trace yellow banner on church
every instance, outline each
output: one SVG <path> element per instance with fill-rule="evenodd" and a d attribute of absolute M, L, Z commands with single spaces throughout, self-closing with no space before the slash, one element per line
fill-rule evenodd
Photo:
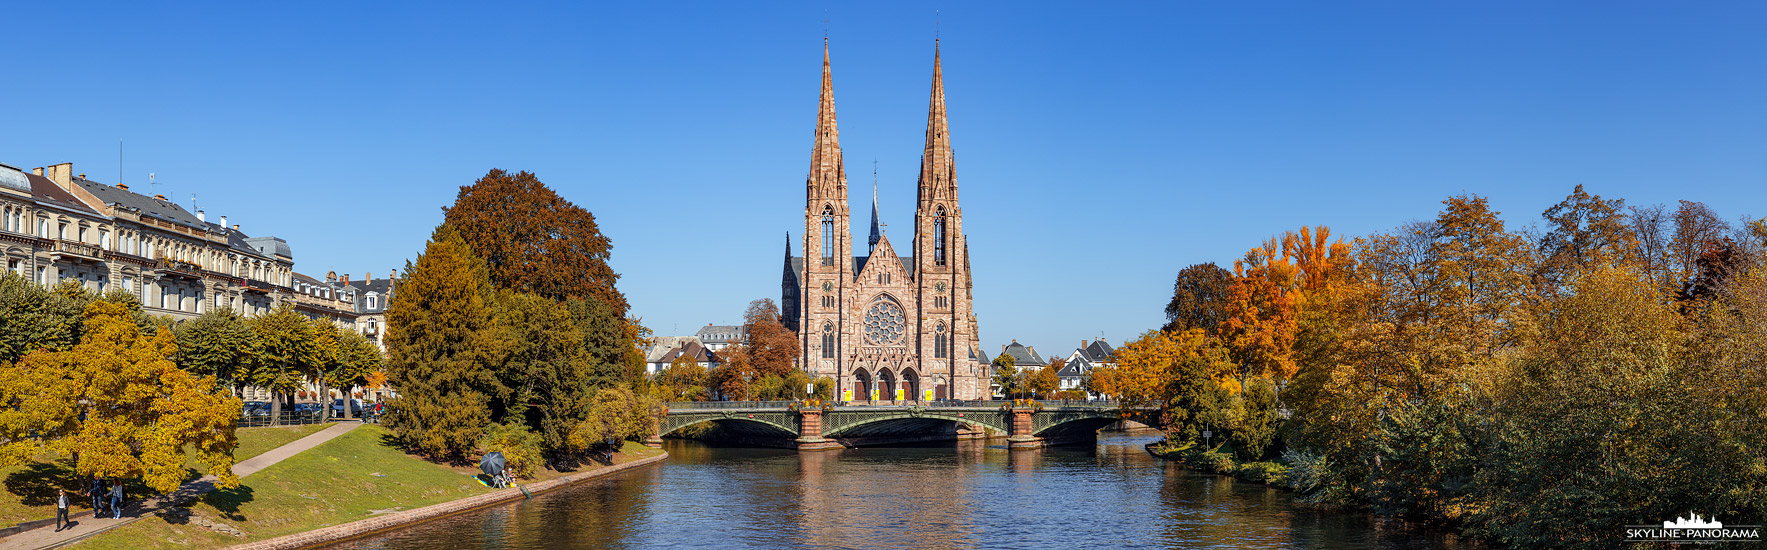
<path fill-rule="evenodd" d="M 905 400 L 905 390 L 901 389 L 895 389 L 893 399 L 898 401 Z"/>
<path fill-rule="evenodd" d="M 934 398 L 934 390 L 928 389 L 923 391 L 923 401 L 932 401 Z"/>
<path fill-rule="evenodd" d="M 879 399 L 879 390 L 875 389 L 871 389 L 869 395 L 869 400 L 875 401 Z"/>
<path fill-rule="evenodd" d="M 842 400 L 845 401 L 853 401 L 853 393 L 851 389 L 843 389 Z"/>

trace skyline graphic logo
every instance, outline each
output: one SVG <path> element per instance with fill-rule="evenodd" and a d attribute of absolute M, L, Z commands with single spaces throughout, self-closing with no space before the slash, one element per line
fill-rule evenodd
<path fill-rule="evenodd" d="M 1626 525 L 1626 542 L 1716 543 L 1727 542 L 1758 542 L 1762 541 L 1760 525 L 1733 525 L 1727 527 L 1715 517 L 1709 519 L 1691 512 L 1686 516 L 1662 522 L 1660 527 L 1652 525 Z"/>

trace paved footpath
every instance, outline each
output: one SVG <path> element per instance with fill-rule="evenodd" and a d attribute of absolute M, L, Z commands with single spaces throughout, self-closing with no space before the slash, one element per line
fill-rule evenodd
<path fill-rule="evenodd" d="M 72 527 L 56 531 L 54 524 L 0 539 L 0 550 L 38 550 L 60 547 L 133 522 L 179 503 L 195 498 L 215 489 L 216 478 L 211 475 L 183 485 L 169 495 L 126 501 L 121 519 L 109 517 L 92 518 L 89 512 L 74 517 Z M 362 425 L 359 421 L 338 422 L 327 428 L 305 437 L 234 465 L 231 472 L 242 478 L 339 436 Z"/>

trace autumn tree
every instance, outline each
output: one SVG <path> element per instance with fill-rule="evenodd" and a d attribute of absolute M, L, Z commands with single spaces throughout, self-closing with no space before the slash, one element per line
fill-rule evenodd
<path fill-rule="evenodd" d="M 1050 364 L 1046 365 L 1027 375 L 1025 380 L 1026 390 L 1037 396 L 1048 398 L 1056 391 L 1060 383 L 1059 372 L 1064 366 L 1064 360 L 1058 357 L 1051 360 Z"/>
<path fill-rule="evenodd" d="M 993 384 L 998 387 L 1003 397 L 1013 396 L 1021 391 L 1021 381 L 1018 370 L 1015 366 L 1017 361 L 1011 354 L 1002 353 L 993 359 L 992 363 L 994 372 L 993 379 Z"/>
<path fill-rule="evenodd" d="M 742 334 L 742 346 L 740 350 L 755 371 L 763 375 L 783 376 L 792 370 L 800 351 L 800 344 L 795 333 L 784 326 L 778 309 L 771 299 L 764 298 L 751 302 L 745 312 Z"/>
<path fill-rule="evenodd" d="M 1673 216 L 1674 229 L 1669 245 L 1671 267 L 1675 279 L 1678 283 L 1685 282 L 1699 273 L 1699 259 L 1707 250 L 1709 243 L 1721 242 L 1731 227 L 1704 203 L 1682 200 Z"/>
<path fill-rule="evenodd" d="M 454 228 L 486 265 L 491 282 L 498 287 L 561 301 L 570 298 L 596 298 L 613 310 L 614 318 L 623 318 L 628 307 L 624 296 L 614 287 L 619 276 L 607 264 L 612 243 L 599 230 L 593 214 L 563 198 L 528 171 L 512 173 L 494 168 L 471 185 L 461 187 L 453 206 L 444 208 L 446 225 Z"/>
<path fill-rule="evenodd" d="M 490 367 L 497 356 L 492 313 L 494 294 L 486 267 L 459 233 L 446 224 L 438 227 L 415 262 L 407 265 L 398 283 L 399 297 L 387 311 L 388 324 L 386 369 L 390 385 L 399 389 L 399 396 L 389 403 L 388 423 L 408 446 L 433 456 L 460 459 L 474 450 L 484 427 L 491 423 L 490 400 L 507 392 Z"/>
<path fill-rule="evenodd" d="M 1582 185 L 1577 185 L 1567 198 L 1542 213 L 1549 229 L 1540 239 L 1538 250 L 1540 261 L 1536 269 L 1551 293 L 1581 273 L 1605 265 L 1635 265 L 1641 262 L 1639 238 L 1626 212 L 1623 199 L 1606 200 L 1585 191 Z"/>
<path fill-rule="evenodd" d="M 598 390 L 591 397 L 586 418 L 575 426 L 568 436 L 568 447 L 579 452 L 598 449 L 617 452 L 621 441 L 642 439 L 656 433 L 660 404 L 653 398 L 636 394 L 623 386 Z"/>
<path fill-rule="evenodd" d="M 1660 288 L 1673 288 L 1674 282 L 1670 267 L 1670 225 L 1671 217 L 1663 204 L 1645 206 L 1629 206 L 1629 220 L 1632 232 L 1636 237 L 1637 249 L 1634 253 L 1638 259 L 1640 267 L 1647 276 L 1647 280 Z"/>
<path fill-rule="evenodd" d="M 1433 228 L 1429 260 L 1423 267 L 1428 273 L 1425 291 L 1429 296 L 1431 324 L 1442 329 L 1443 341 L 1459 351 L 1459 357 L 1439 357 L 1446 365 L 1463 364 L 1475 355 L 1489 357 L 1497 351 L 1511 347 L 1519 335 L 1517 308 L 1527 299 L 1527 280 L 1533 261 L 1524 238 L 1506 230 L 1498 212 L 1490 210 L 1486 198 L 1474 195 L 1459 195 L 1448 199 Z"/>
<path fill-rule="evenodd" d="M 1243 392 L 1252 377 L 1269 377 L 1276 380 L 1287 380 L 1293 376 L 1295 369 L 1293 347 L 1298 327 L 1294 301 L 1298 273 L 1288 246 L 1283 246 L 1279 239 L 1271 239 L 1262 246 L 1249 251 L 1244 258 L 1235 262 L 1234 283 L 1229 288 L 1228 313 L 1218 329 L 1219 336 L 1228 349 L 1237 368 L 1238 387 L 1232 391 Z"/>
<path fill-rule="evenodd" d="M 208 376 L 199 377 L 179 368 L 173 360 L 176 339 L 168 332 L 144 335 L 128 307 L 113 302 L 95 301 L 85 308 L 81 343 L 66 351 L 37 351 L 18 363 L 0 366 L 0 443 L 0 465 L 15 466 L 40 453 L 51 451 L 79 457 L 76 468 L 80 476 L 139 477 L 154 490 L 170 494 L 184 481 L 186 456 L 209 466 L 223 487 L 238 487 L 239 479 L 232 474 L 235 423 L 242 403 Z"/>
<path fill-rule="evenodd" d="M 1165 309 L 1167 322 L 1160 330 L 1169 331 L 1182 331 L 1198 327 L 1208 333 L 1213 334 L 1230 313 L 1231 287 L 1234 281 L 1232 273 L 1212 262 L 1190 265 L 1179 272 L 1174 283 L 1173 295 Z"/>
<path fill-rule="evenodd" d="M 671 361 L 670 365 L 657 374 L 653 387 L 655 395 L 661 399 L 671 401 L 700 401 L 706 399 L 704 388 L 706 385 L 707 369 L 693 358 L 685 354 L 679 354 Z"/>
<path fill-rule="evenodd" d="M 622 319 L 613 307 L 595 297 L 566 299 L 564 306 L 569 312 L 579 334 L 586 364 L 580 374 L 584 377 L 583 382 L 590 388 L 600 388 L 611 387 L 630 380 L 630 357 L 633 346 L 629 338 L 630 329 L 626 320 Z"/>
<path fill-rule="evenodd" d="M 255 344 L 252 330 L 244 318 L 230 308 L 215 308 L 190 321 L 180 324 L 174 332 L 179 347 L 175 358 L 181 368 L 196 374 L 216 377 L 225 387 L 234 388 L 241 384 L 242 374 L 249 372 L 246 363 Z"/>

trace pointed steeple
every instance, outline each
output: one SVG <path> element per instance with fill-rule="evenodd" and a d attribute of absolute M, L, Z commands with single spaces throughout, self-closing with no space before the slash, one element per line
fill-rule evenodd
<path fill-rule="evenodd" d="M 874 160 L 874 191 L 873 202 L 871 212 L 871 221 L 870 234 L 868 240 L 868 252 L 875 249 L 881 237 L 878 209 L 878 193 L 876 168 Z"/>
<path fill-rule="evenodd" d="M 839 139 L 832 88 L 832 77 L 828 41 L 825 36 L 824 64 L 820 95 L 818 118 L 812 154 L 812 163 L 810 179 L 811 186 L 822 185 L 824 191 L 829 191 L 836 185 L 844 186 L 844 169 Z"/>
<path fill-rule="evenodd" d="M 922 200 L 942 198 L 953 200 L 957 199 L 954 169 L 954 158 L 947 124 L 946 109 L 938 42 L 936 39 L 934 69 L 925 144 L 922 157 L 919 194 Z"/>

